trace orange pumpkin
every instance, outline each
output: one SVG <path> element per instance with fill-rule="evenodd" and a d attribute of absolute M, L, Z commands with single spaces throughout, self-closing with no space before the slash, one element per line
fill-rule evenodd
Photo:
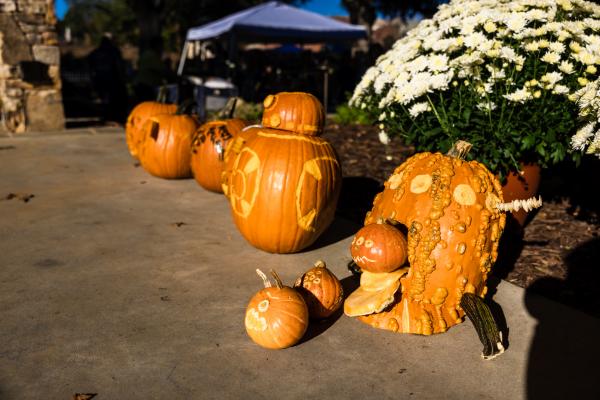
<path fill-rule="evenodd" d="M 173 104 L 168 104 L 152 101 L 147 101 L 139 104 L 132 110 L 127 119 L 125 127 L 127 147 L 130 153 L 134 158 L 139 158 L 140 147 L 144 138 L 144 133 L 143 129 L 144 125 L 149 118 L 161 114 L 174 114 L 177 109 L 177 105 Z"/>
<path fill-rule="evenodd" d="M 173 115 L 163 114 L 149 118 L 144 127 L 144 138 L 140 150 L 140 161 L 143 168 L 154 176 L 170 179 L 191 177 L 191 171 L 190 165 L 192 136 L 198 127 L 197 119 L 187 115 Z"/>
<path fill-rule="evenodd" d="M 262 125 L 266 127 L 290 131 L 305 135 L 320 135 L 324 125 L 325 116 L 323 107 L 319 100 L 314 96 L 308 93 L 298 92 L 282 92 L 277 94 L 267 96 L 263 102 L 264 110 L 262 120 Z"/>
<path fill-rule="evenodd" d="M 366 271 L 378 273 L 383 272 L 391 272 L 401 267 L 407 260 L 407 243 L 405 235 L 396 228 L 388 224 L 381 222 L 367 225 L 359 230 L 355 235 L 350 247 L 352 258 L 361 269 Z"/>
<path fill-rule="evenodd" d="M 343 289 L 341 284 L 337 277 L 328 269 L 323 261 L 317 261 L 313 267 L 296 280 L 294 287 L 303 297 L 308 307 L 310 317 L 316 319 L 322 319 L 330 316 L 339 309 L 343 302 Z"/>
<path fill-rule="evenodd" d="M 236 158 L 243 148 L 246 142 L 256 136 L 257 129 L 251 129 L 258 126 L 256 125 L 244 127 L 234 138 L 235 139 L 229 141 L 225 149 L 224 156 L 223 171 L 221 175 L 221 188 L 226 197 L 229 197 L 229 177 L 231 174 L 234 164 Z"/>
<path fill-rule="evenodd" d="M 373 208 L 366 218 L 365 223 L 369 224 L 381 219 L 392 220 L 408 227 L 408 259 L 410 266 L 408 273 L 400 279 L 402 293 L 397 292 L 393 308 L 359 318 L 375 327 L 396 331 L 428 335 L 443 332 L 462 321 L 464 312 L 460 304 L 464 293 L 470 293 L 483 297 L 486 292 L 486 280 L 491 267 L 498 255 L 498 243 L 505 224 L 505 216 L 497 206 L 502 200 L 501 182 L 482 164 L 475 161 L 463 161 L 460 149 L 454 149 L 453 155 L 422 153 L 416 154 L 398 167 L 386 182 L 384 191 L 375 197 Z"/>
<path fill-rule="evenodd" d="M 245 315 L 245 322 L 246 332 L 253 341 L 263 347 L 271 349 L 283 349 L 294 345 L 302 338 L 308 326 L 308 309 L 302 297 L 296 290 L 283 285 L 276 273 L 272 271 L 276 284 L 274 288 L 263 272 L 256 270 L 263 280 L 265 288 L 256 293 L 251 299 L 247 307 Z"/>
<path fill-rule="evenodd" d="M 195 133 L 192 144 L 191 167 L 193 175 L 197 182 L 205 189 L 216 192 L 222 192 L 221 183 L 221 176 L 223 171 L 225 160 L 225 150 L 232 139 L 236 137 L 247 124 L 246 122 L 240 119 L 228 119 L 226 120 L 214 121 L 203 124 Z"/>
<path fill-rule="evenodd" d="M 273 253 L 290 253 L 299 251 L 311 245 L 333 220 L 341 185 L 341 169 L 336 153 L 328 141 L 316 136 L 307 136 L 280 130 L 265 128 L 250 128 L 253 138 L 247 141 L 236 158 L 228 178 L 229 198 L 234 221 L 243 236 L 255 247 Z"/>

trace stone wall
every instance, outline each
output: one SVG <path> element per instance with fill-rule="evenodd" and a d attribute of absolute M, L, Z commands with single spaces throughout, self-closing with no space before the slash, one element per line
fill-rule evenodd
<path fill-rule="evenodd" d="M 54 0 L 0 0 L 0 105 L 2 121 L 0 129 L 15 133 L 27 131 L 37 131 L 64 129 L 64 114 L 61 93 L 60 66 L 60 53 L 55 27 Z"/>

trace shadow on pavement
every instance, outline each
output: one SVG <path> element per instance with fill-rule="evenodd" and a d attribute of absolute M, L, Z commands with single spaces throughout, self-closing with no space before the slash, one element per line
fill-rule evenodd
<path fill-rule="evenodd" d="M 548 290 L 561 282 L 555 278 L 542 278 L 526 290 L 525 303 L 527 310 L 538 321 L 530 348 L 527 370 L 527 398 L 531 400 L 568 399 L 600 399 L 600 385 L 598 384 L 600 351 L 597 340 L 600 336 L 600 320 L 572 310 L 560 304 L 551 302 L 539 296 L 534 292 Z"/>
<path fill-rule="evenodd" d="M 306 342 L 320 335 L 332 326 L 343 314 L 343 302 L 342 306 L 332 315 L 328 318 L 323 320 L 311 320 L 307 330 L 300 342 L 296 346 Z M 344 293 L 344 301 L 348 295 L 358 288 L 359 284 L 359 278 L 352 275 L 340 280 Z"/>
<path fill-rule="evenodd" d="M 538 322 L 530 349 L 527 377 L 527 391 L 529 399 L 558 399 L 573 398 L 600 399 L 599 369 L 600 351 L 598 340 L 600 334 L 600 299 L 585 292 L 592 291 L 597 294 L 600 277 L 598 258 L 600 254 L 600 238 L 595 238 L 574 249 L 565 259 L 568 267 L 568 274 L 565 280 L 548 277 L 537 280 L 526 290 L 525 304 L 528 311 Z M 561 304 L 551 303 L 539 296 L 556 297 L 556 293 L 561 293 L 561 302 L 575 307 L 592 315 L 591 316 L 575 311 Z M 564 290 L 572 285 L 580 290 L 580 294 L 575 290 Z M 592 302 L 584 301 L 591 298 L 596 300 Z"/>

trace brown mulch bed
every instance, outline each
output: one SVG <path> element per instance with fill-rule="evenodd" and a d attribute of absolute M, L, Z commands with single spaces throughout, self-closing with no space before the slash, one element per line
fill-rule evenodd
<path fill-rule="evenodd" d="M 494 275 L 527 289 L 541 294 L 600 318 L 600 299 L 597 288 L 600 282 L 600 196 L 596 187 L 600 182 L 600 159 L 588 155 L 578 168 L 571 162 L 566 162 L 543 172 L 541 190 L 545 205 L 531 217 L 523 232 L 512 224 L 508 224 L 504 234 L 499 257 L 493 271 Z M 394 139 L 388 147 L 379 142 L 376 127 L 329 123 L 323 136 L 333 143 L 341 159 L 344 176 L 344 183 L 339 208 L 341 215 L 361 223 L 366 211 L 370 209 L 374 195 L 380 191 L 383 183 L 394 169 L 413 153 L 414 149 L 404 145 L 399 139 Z"/>

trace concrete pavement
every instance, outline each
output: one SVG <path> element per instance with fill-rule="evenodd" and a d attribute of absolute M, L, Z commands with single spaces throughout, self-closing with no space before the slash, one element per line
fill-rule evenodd
<path fill-rule="evenodd" d="M 120 129 L 95 129 L 0 138 L 0 399 L 70 399 L 74 393 L 98 393 L 97 399 L 357 399 L 503 399 L 600 398 L 598 355 L 599 320 L 540 297 L 505 282 L 498 282 L 493 300 L 500 306 L 508 327 L 508 350 L 493 362 L 480 360 L 481 345 L 469 321 L 441 335 L 422 337 L 377 330 L 342 315 L 324 323 L 313 323 L 303 342 L 287 350 L 273 351 L 258 347 L 244 333 L 244 311 L 249 298 L 262 287 L 254 268 L 276 269 L 287 284 L 321 258 L 349 289 L 354 283 L 345 266 L 350 259 L 348 247 L 357 226 L 340 218 L 311 250 L 292 255 L 271 255 L 253 248 L 236 231 L 224 196 L 204 191 L 193 179 L 168 181 L 149 176 L 128 154 L 123 133 Z"/>

